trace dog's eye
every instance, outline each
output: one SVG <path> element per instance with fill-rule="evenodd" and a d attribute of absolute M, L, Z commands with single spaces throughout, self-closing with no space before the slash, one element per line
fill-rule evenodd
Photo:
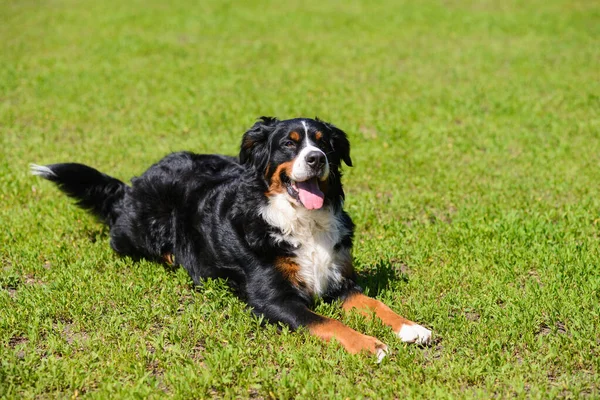
<path fill-rule="evenodd" d="M 284 144 L 285 147 L 292 148 L 296 146 L 296 142 L 295 142 L 291 140 L 287 140 Z"/>

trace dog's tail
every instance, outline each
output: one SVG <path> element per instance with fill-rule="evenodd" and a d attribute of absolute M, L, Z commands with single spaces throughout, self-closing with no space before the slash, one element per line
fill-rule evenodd
<path fill-rule="evenodd" d="M 43 166 L 31 164 L 31 173 L 53 182 L 68 196 L 76 199 L 77 205 L 87 210 L 111 227 L 119 215 L 122 201 L 129 188 L 126 184 L 115 178 L 111 177 L 83 164 L 73 163 L 61 163 Z"/>

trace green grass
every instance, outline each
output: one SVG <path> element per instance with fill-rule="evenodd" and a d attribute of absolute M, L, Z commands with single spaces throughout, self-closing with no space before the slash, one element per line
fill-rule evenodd
<path fill-rule="evenodd" d="M 0 227 L 0 397 L 142 397 L 379 398 L 600 397 L 600 6 L 594 1 L 282 1 L 35 1 L 0 1 Z M 183 270 L 171 271 L 156 263 L 119 258 L 109 250 L 107 230 L 73 205 L 50 184 L 28 175 L 28 163 L 83 162 L 127 181 L 167 153 L 178 149 L 235 154 L 242 134 L 259 115 L 322 117 L 348 131 L 355 168 L 346 168 L 347 208 L 357 225 L 355 263 L 368 290 L 403 315 L 434 330 L 435 344 L 426 349 L 403 345 L 381 324 L 342 314 L 336 305 L 320 304 L 317 309 L 389 344 L 392 354 L 379 365 L 368 355 L 350 356 L 337 344 L 325 344 L 306 334 L 261 325 L 218 281 L 196 291 Z"/>

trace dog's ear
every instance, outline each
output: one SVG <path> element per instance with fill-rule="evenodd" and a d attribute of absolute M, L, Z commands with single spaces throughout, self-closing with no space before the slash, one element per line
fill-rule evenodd
<path fill-rule="evenodd" d="M 320 120 L 317 118 L 315 119 L 325 125 L 330 132 L 330 143 L 333 149 L 345 163 L 348 166 L 352 167 L 352 161 L 350 157 L 350 144 L 348 139 L 346 133 L 338 128 L 334 125 L 330 123 Z"/>
<path fill-rule="evenodd" d="M 269 136 L 274 130 L 277 123 L 279 122 L 277 118 L 263 116 L 243 135 L 239 156 L 239 160 L 241 164 L 248 164 L 253 165 L 257 170 L 265 172 L 269 156 L 268 141 Z"/>

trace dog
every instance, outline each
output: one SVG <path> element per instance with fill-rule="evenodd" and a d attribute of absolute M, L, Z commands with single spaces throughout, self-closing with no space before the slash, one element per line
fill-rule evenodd
<path fill-rule="evenodd" d="M 343 209 L 342 162 L 352 167 L 349 141 L 346 134 L 334 125 L 318 119 L 299 118 L 286 120 L 262 116 L 243 136 L 238 157 L 177 152 L 166 156 L 139 177 L 132 179 L 131 186 L 83 164 L 64 163 L 41 166 L 32 164 L 32 173 L 53 182 L 80 205 L 110 227 L 110 245 L 119 255 L 163 261 L 185 268 L 196 286 L 207 278 L 223 278 L 254 312 L 272 323 L 282 323 L 294 330 L 304 327 L 312 334 L 326 341 L 336 339 L 349 353 L 370 352 L 381 361 L 388 351 L 387 346 L 376 338 L 362 334 L 336 320 L 319 315 L 309 309 L 317 296 L 327 301 L 340 300 L 344 311 L 356 310 L 366 316 L 374 315 L 391 328 L 403 342 L 427 344 L 431 341 L 431 331 L 398 315 L 382 302 L 364 295 L 356 280 L 352 256 L 354 225 L 350 217 Z"/>

